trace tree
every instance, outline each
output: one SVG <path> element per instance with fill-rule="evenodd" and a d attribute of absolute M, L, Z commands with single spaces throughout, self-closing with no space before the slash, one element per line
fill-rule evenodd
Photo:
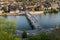
<path fill-rule="evenodd" d="M 1 19 L 0 17 L 0 40 L 18 40 L 14 35 L 16 32 L 16 27 L 17 29 L 16 23 L 12 21 L 8 21 L 4 19 Z"/>
<path fill-rule="evenodd" d="M 27 34 L 25 30 L 22 34 L 22 38 L 27 38 Z"/>
<path fill-rule="evenodd" d="M 11 11 L 6 7 L 3 7 L 3 11 L 6 13 Z"/>

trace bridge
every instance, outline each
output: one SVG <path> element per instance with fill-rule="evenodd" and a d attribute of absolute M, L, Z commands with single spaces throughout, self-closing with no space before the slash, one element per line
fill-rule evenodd
<path fill-rule="evenodd" d="M 35 29 L 42 29 L 42 28 L 35 17 L 27 11 L 25 13 L 28 18 L 33 26 L 34 26 Z"/>
<path fill-rule="evenodd" d="M 32 25 L 33 25 L 35 29 L 33 30 L 29 30 L 25 31 L 27 32 L 27 35 L 35 35 L 39 34 L 42 30 L 41 31 L 42 28 L 34 16 L 27 11 L 26 10 L 25 14 L 30 21 Z M 23 31 L 21 31 L 17 30 L 17 36 L 19 37 L 20 36 L 21 38 Z"/>
<path fill-rule="evenodd" d="M 43 29 L 39 23 L 38 22 L 36 18 L 31 14 L 27 11 L 26 10 L 25 14 L 31 22 L 32 24 L 35 28 L 34 30 L 28 30 L 26 31 L 28 36 L 29 34 L 30 36 L 33 35 L 37 35 L 43 31 L 47 33 L 51 31 L 49 30 Z M 20 37 L 21 37 L 23 32 L 24 31 L 21 31 L 17 30 L 17 35 L 15 36 Z"/>

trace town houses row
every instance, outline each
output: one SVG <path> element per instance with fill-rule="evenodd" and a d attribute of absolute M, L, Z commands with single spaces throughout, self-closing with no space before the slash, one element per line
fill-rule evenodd
<path fill-rule="evenodd" d="M 55 9 L 59 9 L 60 7 L 60 1 L 58 0 L 42 0 L 34 1 L 26 0 L 27 1 L 22 0 L 24 1 L 20 0 L 22 1 L 16 0 L 0 0 L 0 11 L 5 10 L 7 10 L 9 12 L 10 11 L 14 11 L 18 10 L 21 11 L 25 11 L 27 9 L 30 11 L 43 11 L 45 9 L 51 9 L 51 8 Z"/>

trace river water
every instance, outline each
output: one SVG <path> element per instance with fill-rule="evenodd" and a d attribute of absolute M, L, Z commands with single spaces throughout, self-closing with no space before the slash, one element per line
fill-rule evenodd
<path fill-rule="evenodd" d="M 47 13 L 47 14 L 35 15 L 33 16 L 37 19 L 38 23 L 42 26 L 42 28 L 48 29 L 49 28 L 53 28 L 60 27 L 60 12 L 55 14 L 54 13 L 52 14 Z"/>
<path fill-rule="evenodd" d="M 10 21 L 13 21 L 17 24 L 18 30 L 31 30 L 33 28 L 31 28 L 29 23 L 28 22 L 27 18 L 26 17 L 21 15 L 22 16 L 11 16 L 3 17 L 5 16 L 0 16 L 0 18 L 3 18 Z"/>
<path fill-rule="evenodd" d="M 42 28 L 48 29 L 48 28 L 55 28 L 56 26 L 60 26 L 60 12 L 56 14 L 49 14 L 48 12 L 47 14 L 41 14 L 41 15 L 33 15 L 37 19 L 38 23 L 41 25 Z M 5 18 L 6 20 L 12 20 L 12 21 L 16 22 L 17 26 L 18 26 L 18 30 L 31 30 L 32 29 L 27 19 L 24 15 L 22 16 L 22 15 L 21 16 L 7 16 L 7 17 L 2 17 L 2 18 Z M 1 17 L 1 16 L 0 17 Z"/>

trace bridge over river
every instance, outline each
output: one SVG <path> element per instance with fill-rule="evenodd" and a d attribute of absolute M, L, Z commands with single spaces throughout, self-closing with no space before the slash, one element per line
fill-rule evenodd
<path fill-rule="evenodd" d="M 31 23 L 34 27 L 36 29 L 42 29 L 42 28 L 34 16 L 28 12 L 26 12 L 26 15 L 28 19 L 29 19 Z"/>
<path fill-rule="evenodd" d="M 29 34 L 30 36 L 33 35 L 38 35 L 40 32 L 45 31 L 46 33 L 47 30 L 43 29 L 36 19 L 33 15 L 26 11 L 25 14 L 30 21 L 32 25 L 33 25 L 35 29 L 33 30 L 28 30 L 26 31 L 28 36 Z M 18 31 L 17 29 L 17 33 L 16 36 L 21 37 L 23 32 L 24 31 Z M 48 30 L 48 31 L 49 31 L 50 30 Z"/>

